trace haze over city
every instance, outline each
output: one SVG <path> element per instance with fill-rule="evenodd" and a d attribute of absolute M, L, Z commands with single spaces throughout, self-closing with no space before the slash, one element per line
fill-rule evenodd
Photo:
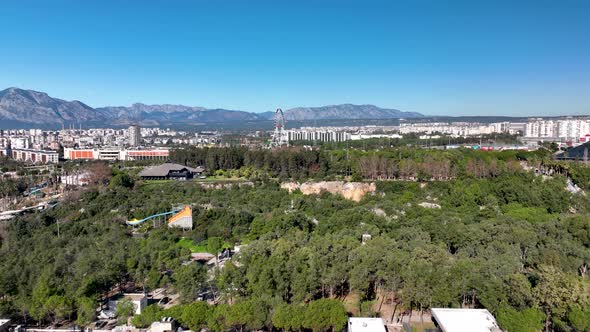
<path fill-rule="evenodd" d="M 54 1 L 12 1 L 3 3 L 0 12 L 0 27 L 4 32 L 1 60 L 0 90 L 13 86 L 41 91 L 62 99 L 82 101 L 93 107 L 127 105 L 137 102 L 152 104 L 168 103 L 258 112 L 271 111 L 278 107 L 317 106 L 347 103 L 370 104 L 429 115 L 490 115 L 535 116 L 590 114 L 590 46 L 588 42 L 590 1 L 299 1 L 295 2 L 255 1 L 241 2 L 165 1 Z"/>

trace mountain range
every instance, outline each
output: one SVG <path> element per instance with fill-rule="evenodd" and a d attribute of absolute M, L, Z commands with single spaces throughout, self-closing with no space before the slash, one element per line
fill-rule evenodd
<path fill-rule="evenodd" d="M 0 91 L 0 127 L 8 128 L 12 126 L 25 127 L 41 126 L 46 127 L 57 127 L 82 124 L 86 127 L 91 126 L 124 126 L 136 123 L 145 126 L 197 125 L 207 123 L 244 122 L 265 121 L 272 120 L 275 112 L 254 113 L 236 110 L 216 109 L 178 105 L 165 104 L 161 105 L 148 105 L 137 103 L 130 106 L 112 106 L 93 108 L 77 100 L 69 101 L 51 97 L 43 92 L 13 88 Z M 390 119 L 423 117 L 421 113 L 409 112 L 403 112 L 399 110 L 382 108 L 372 105 L 341 104 L 321 107 L 300 107 L 289 109 L 284 112 L 286 120 L 304 121 L 309 120 L 341 120 L 364 119 Z"/>

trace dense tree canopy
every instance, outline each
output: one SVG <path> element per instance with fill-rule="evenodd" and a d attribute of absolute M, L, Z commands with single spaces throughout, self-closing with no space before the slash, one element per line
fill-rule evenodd
<path fill-rule="evenodd" d="M 52 323 L 69 317 L 84 325 L 93 319 L 92 304 L 118 285 L 130 282 L 148 290 L 164 286 L 179 292 L 183 304 L 164 311 L 155 305 L 133 320 L 137 326 L 146 326 L 163 315 L 175 317 L 186 327 L 196 330 L 205 326 L 218 332 L 233 328 L 242 331 L 274 327 L 285 331 L 341 329 L 347 315 L 341 300 L 354 293 L 363 301 L 371 301 L 379 294 L 391 294 L 403 309 L 425 310 L 432 307 L 485 307 L 494 313 L 502 326 L 512 331 L 535 331 L 546 326 L 584 331 L 590 305 L 588 269 L 590 262 L 590 197 L 565 190 L 567 177 L 558 172 L 548 178 L 523 169 L 521 160 L 540 167 L 543 161 L 534 154 L 514 152 L 486 154 L 475 151 L 428 151 L 407 149 L 376 151 L 304 150 L 255 151 L 236 149 L 190 149 L 174 156 L 178 162 L 207 165 L 211 170 L 252 169 L 257 172 L 255 181 L 222 183 L 213 186 L 195 182 L 137 182 L 125 172 L 114 176 L 109 186 L 93 185 L 53 210 L 25 215 L 9 222 L 2 238 L 0 253 L 0 314 Z M 282 190 L 274 177 L 298 178 L 342 176 L 348 174 L 373 179 L 390 179 L 377 182 L 377 192 L 356 202 L 331 194 L 310 195 Z M 222 303 L 214 305 L 194 301 L 210 277 L 202 265 L 188 262 L 190 251 L 181 240 L 216 253 L 224 246 L 243 245 L 240 253 L 212 276 Z M 169 210 L 182 203 L 193 206 L 194 230 L 186 232 L 146 225 L 136 231 L 146 233 L 141 237 L 133 236 L 131 228 L 123 221 Z"/>

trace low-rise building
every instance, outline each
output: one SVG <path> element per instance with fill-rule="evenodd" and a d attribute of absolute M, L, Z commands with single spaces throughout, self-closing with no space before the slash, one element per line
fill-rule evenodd
<path fill-rule="evenodd" d="M 164 163 L 164 164 L 156 166 L 146 168 L 139 173 L 140 177 L 145 180 L 166 180 L 170 179 L 181 180 L 189 180 L 197 176 L 202 175 L 205 171 L 204 167 L 200 166 L 194 168 L 178 164 L 168 163 Z"/>
<path fill-rule="evenodd" d="M 110 311 L 116 312 L 117 306 L 121 300 L 126 299 L 130 301 L 133 305 L 135 315 L 140 315 L 143 310 L 147 307 L 148 303 L 146 294 L 140 293 L 126 293 L 113 298 L 107 303 Z"/>
<path fill-rule="evenodd" d="M 169 156 L 169 149 L 130 149 L 108 148 L 80 149 L 64 148 L 64 158 L 72 160 L 80 159 L 89 160 L 109 160 L 113 161 L 118 160 L 124 161 L 135 160 L 166 160 Z"/>
<path fill-rule="evenodd" d="M 438 329 L 442 332 L 502 332 L 497 323 L 493 315 L 486 309 L 461 309 L 439 308 L 432 308 L 431 311 L 433 320 Z"/>
<path fill-rule="evenodd" d="M 371 317 L 367 318 L 363 317 L 352 317 L 348 319 L 347 332 L 386 332 L 385 325 L 382 318 L 377 318 Z"/>
<path fill-rule="evenodd" d="M 48 150 L 19 149 L 12 148 L 6 153 L 10 153 L 13 159 L 26 162 L 47 164 L 50 163 L 59 163 L 59 156 L 56 151 Z"/>
<path fill-rule="evenodd" d="M 176 323 L 174 319 L 170 317 L 165 317 L 160 320 L 161 321 L 153 322 L 151 325 L 147 330 L 147 332 L 172 332 L 176 331 Z"/>

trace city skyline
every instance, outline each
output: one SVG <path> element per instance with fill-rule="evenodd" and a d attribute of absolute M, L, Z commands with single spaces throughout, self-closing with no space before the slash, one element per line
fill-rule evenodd
<path fill-rule="evenodd" d="M 138 102 L 149 104 L 178 104 L 259 112 L 271 111 L 279 107 L 317 106 L 350 103 L 375 105 L 428 115 L 492 115 L 541 116 L 590 114 L 590 98 L 586 93 L 590 87 L 589 45 L 584 41 L 590 25 L 585 18 L 590 5 L 584 1 L 548 2 L 523 1 L 516 3 L 501 1 L 491 3 L 459 1 L 449 3 L 421 2 L 314 2 L 282 3 L 258 1 L 246 4 L 237 2 L 216 3 L 179 1 L 166 6 L 155 3 L 125 2 L 24 1 L 3 4 L 0 25 L 6 31 L 5 44 L 10 46 L 0 57 L 5 66 L 0 82 L 0 88 L 16 87 L 41 91 L 66 100 L 80 100 L 93 107 L 116 105 L 126 106 Z M 33 4 L 38 10 L 27 10 Z"/>

